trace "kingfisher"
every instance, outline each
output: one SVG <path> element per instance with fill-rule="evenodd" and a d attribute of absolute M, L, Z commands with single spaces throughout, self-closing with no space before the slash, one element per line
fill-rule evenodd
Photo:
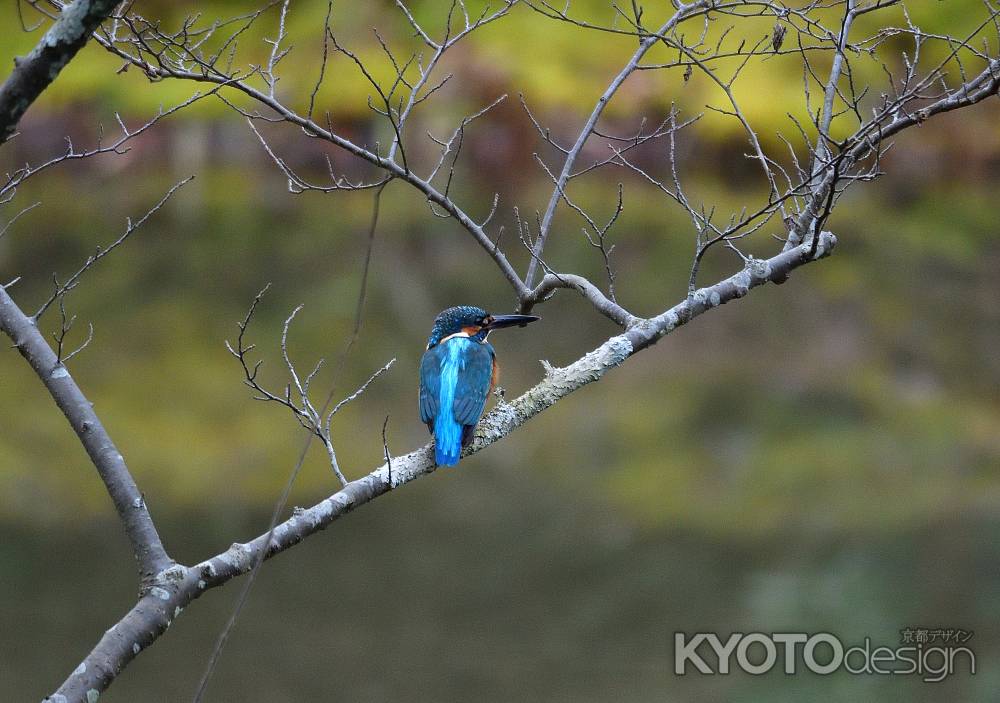
<path fill-rule="evenodd" d="M 498 371 L 494 347 L 486 340 L 492 330 L 514 326 L 522 326 L 541 318 L 531 315 L 492 315 L 481 308 L 473 306 L 455 306 L 442 311 L 436 318 L 421 362 L 419 402 L 420 416 L 435 439 L 435 459 L 438 466 L 453 466 L 458 463 L 462 448 L 471 442 L 474 430 L 484 411 L 487 398 L 497 383 Z"/>

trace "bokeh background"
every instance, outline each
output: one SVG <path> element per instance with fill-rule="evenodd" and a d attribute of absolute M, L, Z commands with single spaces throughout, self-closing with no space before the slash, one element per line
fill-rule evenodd
<path fill-rule="evenodd" d="M 574 701 L 992 700 L 1000 682 L 1000 519 L 1000 328 L 996 198 L 1000 169 L 996 99 L 905 133 L 885 163 L 888 175 L 845 196 L 829 224 L 842 242 L 835 256 L 701 318 L 531 422 L 503 443 L 379 500 L 266 565 L 218 668 L 209 701 L 393 700 Z M 224 346 L 258 288 L 273 283 L 251 331 L 270 381 L 281 383 L 278 343 L 282 321 L 294 305 L 305 303 L 289 339 L 300 364 L 339 357 L 351 329 L 365 252 L 371 193 L 293 196 L 242 120 L 218 102 L 204 102 L 159 125 L 124 154 L 61 166 L 27 183 L 0 217 L 40 200 L 0 243 L 0 279 L 22 276 L 14 296 L 28 311 L 47 297 L 53 272 L 64 276 L 185 175 L 197 176 L 122 249 L 101 263 L 67 299 L 80 336 L 93 321 L 95 340 L 70 366 L 128 460 L 174 557 L 189 564 L 263 531 L 305 437 L 282 409 L 253 402 Z M 5 700 L 36 700 L 54 688 L 134 600 L 132 558 L 102 486 L 63 419 L 16 351 L 0 351 L 0 671 Z M 456 49 L 446 67 L 457 76 L 416 119 L 413 159 L 434 154 L 425 129 L 441 136 L 463 115 L 508 92 L 508 102 L 468 131 L 455 194 L 473 214 L 485 214 L 496 190 L 510 232 L 510 205 L 542 210 L 549 191 L 531 153 L 549 156 L 516 101 L 519 91 L 557 135 L 568 135 L 630 52 L 634 40 L 585 33 L 520 9 Z M 360 338 L 342 368 L 326 368 L 316 385 L 346 394 L 391 357 L 396 366 L 338 416 L 334 433 L 344 472 L 356 478 L 380 463 L 384 417 L 392 450 L 403 453 L 427 440 L 415 407 L 416 368 L 435 312 L 458 302 L 508 311 L 512 295 L 490 261 L 453 222 L 433 217 L 407 186 L 391 183 L 383 197 Z M 861 676 L 673 676 L 673 632 L 833 631 L 847 641 L 895 645 L 906 626 L 971 629 L 980 670 L 939 683 Z M 0 150 L 4 171 L 60 153 L 68 134 L 80 148 L 113 131 L 116 110 L 133 127 L 194 92 L 192 85 L 147 82 L 92 45 L 84 50 L 22 121 L 20 136 Z M 626 210 L 613 234 L 620 299 L 639 314 L 660 311 L 683 297 L 693 244 L 686 215 L 626 173 L 581 182 L 576 197 L 600 213 L 614 207 L 616 179 L 624 180 Z M 235 583 L 203 597 L 121 676 L 102 701 L 189 700 L 239 589 Z M 516 395 L 541 377 L 540 358 L 564 365 L 614 331 L 572 294 L 562 293 L 541 308 L 542 324 L 496 335 L 507 390 Z M 683 136 L 680 166 L 690 196 L 729 208 L 761 198 L 761 184 L 736 124 L 710 113 Z M 607 129 L 633 130 L 641 116 L 660 120 L 674 101 L 689 115 L 714 99 L 710 85 L 675 73 L 643 72 L 632 77 L 608 113 Z M 802 114 L 801 64 L 776 58 L 749 76 L 739 96 L 773 149 L 790 113 Z M 332 64 L 319 104 L 345 132 L 361 140 L 386 139 L 365 105 L 367 86 L 341 59 Z M 290 24 L 295 50 L 285 59 L 281 91 L 302 105 L 317 69 L 325 2 L 295 4 Z M 407 27 L 388 1 L 335 10 L 337 36 L 371 61 L 379 61 L 369 28 L 406 43 Z M 546 255 L 555 266 L 601 278 L 601 261 L 579 236 L 579 222 L 563 212 Z M 289 128 L 267 131 L 283 156 L 309 174 L 322 175 L 324 153 L 354 175 L 371 173 Z M 978 3 L 914 3 L 914 20 L 944 33 L 975 26 Z M 293 489 L 292 504 L 309 505 L 337 488 L 324 456 L 315 446 Z M 20 32 L 13 2 L 0 7 L 0 58 L 25 52 L 39 35 Z M 702 283 L 735 270 L 738 262 L 720 250 L 705 263 Z M 177 20 L 193 3 L 150 3 L 143 13 Z M 207 17 L 238 15 L 245 2 L 198 2 Z M 440 27 L 442 3 L 414 2 L 418 17 Z M 506 247 L 522 272 L 528 259 L 512 235 Z M 665 176 L 662 147 L 642 157 Z M 244 43 L 248 58 L 264 55 L 251 34 Z M 750 250 L 775 250 L 767 230 Z M 583 2 L 578 7 L 599 16 L 604 3 Z M 770 24 L 746 27 L 749 37 L 770 32 Z"/>

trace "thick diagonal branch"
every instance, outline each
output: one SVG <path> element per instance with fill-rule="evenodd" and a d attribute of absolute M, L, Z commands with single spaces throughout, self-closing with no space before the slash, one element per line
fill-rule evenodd
<path fill-rule="evenodd" d="M 129 471 L 123 457 L 94 411 L 91 403 L 84 395 L 66 368 L 49 345 L 33 320 L 24 314 L 4 288 L 0 286 L 0 329 L 7 335 L 41 380 L 77 435 L 91 459 L 106 487 L 123 524 L 137 561 L 143 586 L 148 586 L 155 576 L 173 563 L 164 548 L 141 493 Z"/>
<path fill-rule="evenodd" d="M 433 447 L 429 444 L 405 455 L 395 458 L 310 508 L 294 510 L 293 515 L 270 531 L 246 543 L 236 543 L 224 552 L 191 567 L 176 565 L 161 573 L 152 587 L 122 619 L 104 634 L 96 646 L 49 700 L 69 703 L 84 702 L 104 691 L 127 664 L 163 634 L 182 610 L 205 592 L 250 571 L 263 551 L 263 559 L 271 558 L 325 528 L 344 515 L 386 493 L 436 470 Z M 710 309 L 745 295 L 750 289 L 785 277 L 795 268 L 829 254 L 837 242 L 833 235 L 824 231 L 816 255 L 811 257 L 808 243 L 765 260 L 751 260 L 741 272 L 701 290 L 655 318 L 633 321 L 626 332 L 616 335 L 563 369 L 546 365 L 546 378 L 513 401 L 501 403 L 480 422 L 472 445 L 465 450 L 465 455 L 473 454 L 502 439 L 558 401 L 594 381 L 673 330 Z"/>
<path fill-rule="evenodd" d="M 15 60 L 15 68 L 0 87 L 0 145 L 13 135 L 20 119 L 28 108 L 57 76 L 65 66 L 85 44 L 94 31 L 111 13 L 117 5 L 119 0 L 76 0 L 63 8 L 60 16 L 26 57 Z"/>

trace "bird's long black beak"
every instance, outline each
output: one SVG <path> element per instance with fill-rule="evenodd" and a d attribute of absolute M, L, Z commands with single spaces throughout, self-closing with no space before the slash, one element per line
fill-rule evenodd
<path fill-rule="evenodd" d="M 529 315 L 518 315 L 499 315 L 493 316 L 493 321 L 484 328 L 490 330 L 515 326 L 524 326 L 531 322 L 539 320 L 539 316 Z"/>

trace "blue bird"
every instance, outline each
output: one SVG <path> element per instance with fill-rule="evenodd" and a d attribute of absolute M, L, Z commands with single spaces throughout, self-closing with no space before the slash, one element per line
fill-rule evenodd
<path fill-rule="evenodd" d="M 437 316 L 421 362 L 419 403 L 421 419 L 435 438 L 435 458 L 438 466 L 452 466 L 458 463 L 462 448 L 471 442 L 474 430 L 483 413 L 488 396 L 495 386 L 498 372 L 494 349 L 486 340 L 492 330 L 512 326 L 522 326 L 540 318 L 530 315 L 491 315 L 481 308 L 472 306 L 458 306 L 444 310 Z"/>

